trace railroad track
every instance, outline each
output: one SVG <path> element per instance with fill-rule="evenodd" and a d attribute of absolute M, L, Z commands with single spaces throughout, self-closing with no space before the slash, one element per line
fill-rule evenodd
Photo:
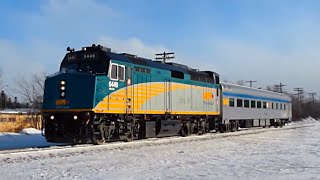
<path fill-rule="evenodd" d="M 52 153 L 76 153 L 88 151 L 99 150 L 126 149 L 124 148 L 139 148 L 145 146 L 152 146 L 169 144 L 178 143 L 182 143 L 196 141 L 202 141 L 216 139 L 238 136 L 248 135 L 252 134 L 256 134 L 273 131 L 291 130 L 294 129 L 310 127 L 315 125 L 315 123 L 308 124 L 295 124 L 290 126 L 286 126 L 282 128 L 258 128 L 242 129 L 236 132 L 222 133 L 208 133 L 204 135 L 198 136 L 200 135 L 193 135 L 186 137 L 182 137 L 178 136 L 163 138 L 153 138 L 138 140 L 131 142 L 113 142 L 100 145 L 85 144 L 79 145 L 67 145 L 55 146 L 39 147 L 23 149 L 6 150 L 0 151 L 0 162 L 4 160 L 9 159 L 16 156 L 23 156 L 25 155 L 30 157 L 39 154 L 45 153 L 50 155 Z"/>

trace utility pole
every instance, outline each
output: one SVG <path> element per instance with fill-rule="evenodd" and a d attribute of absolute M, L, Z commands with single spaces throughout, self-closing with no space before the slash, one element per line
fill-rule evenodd
<path fill-rule="evenodd" d="M 297 116 L 300 117 L 301 117 L 300 109 L 301 107 L 300 108 L 301 104 L 301 101 L 302 97 L 301 99 L 303 92 L 303 88 L 294 88 L 294 92 L 295 91 L 298 93 L 293 95 L 297 95 L 298 97 L 297 113 Z"/>
<path fill-rule="evenodd" d="M 252 85 L 254 82 L 258 82 L 254 80 L 250 80 L 245 82 L 250 83 L 250 87 L 252 87 Z"/>
<path fill-rule="evenodd" d="M 294 91 L 298 92 L 296 93 L 298 94 L 294 94 L 298 96 L 298 100 L 300 104 L 301 101 L 301 97 L 303 96 L 301 96 L 303 93 L 303 88 L 294 88 Z"/>
<path fill-rule="evenodd" d="M 280 82 L 280 84 L 279 85 L 275 85 L 275 86 L 278 90 L 278 92 L 282 93 L 283 91 L 282 92 L 282 87 L 287 86 L 285 85 Z"/>
<path fill-rule="evenodd" d="M 313 104 L 315 101 L 315 96 L 318 94 L 315 92 L 311 92 L 313 93 L 308 93 L 311 97 L 312 99 Z"/>
<path fill-rule="evenodd" d="M 165 63 L 166 61 L 167 60 L 175 58 L 174 57 L 174 53 L 172 52 L 168 52 L 170 53 L 162 52 L 164 53 L 154 54 L 158 57 L 154 58 L 157 60 L 162 60 L 162 63 Z"/>
<path fill-rule="evenodd" d="M 6 95 L 4 91 L 2 89 L 0 97 L 1 102 L 0 105 L 1 103 L 1 108 L 0 109 L 5 109 L 6 107 Z"/>

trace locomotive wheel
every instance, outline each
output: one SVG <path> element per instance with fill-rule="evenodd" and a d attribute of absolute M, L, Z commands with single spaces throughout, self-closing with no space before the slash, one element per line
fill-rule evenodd
<path fill-rule="evenodd" d="M 200 122 L 200 125 L 198 129 L 200 129 L 198 131 L 198 135 L 202 135 L 206 133 L 206 130 L 205 125 L 206 127 L 205 121 L 201 121 L 203 122 Z"/>
<path fill-rule="evenodd" d="M 218 126 L 220 127 L 218 129 L 220 133 L 225 133 L 226 131 L 226 125 L 222 124 Z"/>
<path fill-rule="evenodd" d="M 236 122 L 232 122 L 231 125 L 231 130 L 229 131 L 233 132 L 237 131 L 238 128 Z"/>
<path fill-rule="evenodd" d="M 191 135 L 190 134 L 189 128 L 188 128 L 187 124 L 184 124 L 181 129 L 181 135 L 184 137 Z"/>
<path fill-rule="evenodd" d="M 106 143 L 106 142 L 102 140 L 98 140 L 97 137 L 94 136 L 92 139 L 93 144 L 97 145 L 101 145 Z"/>
<path fill-rule="evenodd" d="M 198 135 L 201 135 L 205 134 L 204 130 L 202 129 L 203 130 L 199 130 Z"/>
<path fill-rule="evenodd" d="M 129 131 L 126 133 L 126 137 L 124 141 L 126 142 L 130 142 L 133 141 L 134 136 L 133 135 L 131 131 Z"/>

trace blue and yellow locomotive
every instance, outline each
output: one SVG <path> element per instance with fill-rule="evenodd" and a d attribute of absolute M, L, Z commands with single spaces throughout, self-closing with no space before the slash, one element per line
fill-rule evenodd
<path fill-rule="evenodd" d="M 89 47 L 85 47 L 78 51 L 68 48 L 68 52 L 63 59 L 59 72 L 48 77 L 45 82 L 43 109 L 45 136 L 48 141 L 55 142 L 89 142 L 98 143 L 115 140 L 122 140 L 129 141 L 140 138 L 168 136 L 180 134 L 184 136 L 194 133 L 202 134 L 211 130 L 216 129 L 216 125 L 221 118 L 221 87 L 218 74 L 210 71 L 199 71 L 180 64 L 170 62 L 149 60 L 128 54 L 111 52 L 111 49 L 98 45 L 93 45 Z"/>

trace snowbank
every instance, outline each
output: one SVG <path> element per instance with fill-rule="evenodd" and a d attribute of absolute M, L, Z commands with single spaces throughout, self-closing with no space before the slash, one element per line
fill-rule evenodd
<path fill-rule="evenodd" d="M 317 121 L 319 120 L 313 119 L 315 118 L 308 116 L 310 117 L 300 120 L 303 122 L 308 123 L 312 123 Z"/>
<path fill-rule="evenodd" d="M 0 133 L 0 150 L 17 149 L 26 148 L 43 147 L 55 145 L 59 145 L 60 144 L 52 143 L 48 143 L 45 138 L 41 135 L 41 131 L 33 128 L 25 128 L 27 129 L 23 129 L 20 133 Z"/>
<path fill-rule="evenodd" d="M 20 134 L 32 135 L 30 134 L 41 134 L 41 130 L 38 130 L 34 128 L 27 128 L 22 130 L 21 129 Z"/>

